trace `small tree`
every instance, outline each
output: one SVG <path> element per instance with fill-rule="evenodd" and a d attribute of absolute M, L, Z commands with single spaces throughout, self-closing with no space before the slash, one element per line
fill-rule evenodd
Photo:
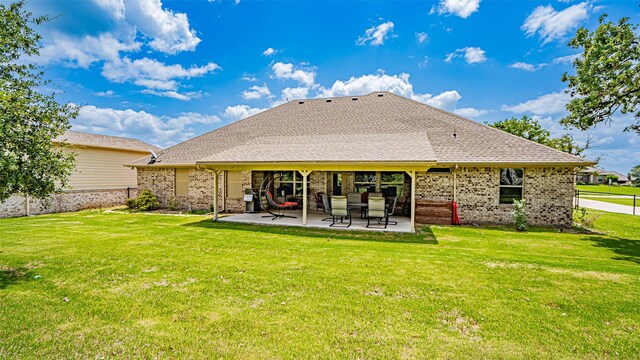
<path fill-rule="evenodd" d="M 520 200 L 513 200 L 513 210 L 512 214 L 515 226 L 518 231 L 525 231 L 527 227 L 528 217 L 528 212 L 525 211 L 526 202 L 525 198 Z"/>
<path fill-rule="evenodd" d="M 48 83 L 43 77 L 43 70 L 36 65 L 28 62 L 30 57 L 38 55 L 40 36 L 32 29 L 32 25 L 39 25 L 49 20 L 48 16 L 33 17 L 31 13 L 24 10 L 24 0 L 8 5 L 0 4 L 0 203 L 15 193 L 21 193 L 45 200 L 60 187 L 64 187 L 70 174 L 74 167 L 74 156 L 54 146 L 52 140 L 61 135 L 70 128 L 69 119 L 77 117 L 77 109 L 69 104 L 61 105 L 56 102 L 54 94 L 43 94 L 41 89 Z"/>
<path fill-rule="evenodd" d="M 630 172 L 629 175 L 631 179 L 632 184 L 637 187 L 640 187 L 640 165 L 636 165 L 638 166 L 633 167 Z"/>
<path fill-rule="evenodd" d="M 609 182 L 610 180 L 612 184 L 617 184 L 619 177 L 613 174 L 608 174 L 610 175 L 606 175 L 605 179 L 608 184 Z"/>

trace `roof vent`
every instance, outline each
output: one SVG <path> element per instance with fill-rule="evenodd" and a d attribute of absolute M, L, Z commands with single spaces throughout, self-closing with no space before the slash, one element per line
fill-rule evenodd
<path fill-rule="evenodd" d="M 382 97 L 385 95 L 382 93 L 377 94 L 378 97 Z"/>
<path fill-rule="evenodd" d="M 304 104 L 304 101 L 299 101 L 299 104 Z"/>
<path fill-rule="evenodd" d="M 353 101 L 355 101 L 359 99 L 357 97 L 353 97 L 352 100 Z"/>
<path fill-rule="evenodd" d="M 328 103 L 332 102 L 332 99 L 327 99 L 326 102 Z"/>

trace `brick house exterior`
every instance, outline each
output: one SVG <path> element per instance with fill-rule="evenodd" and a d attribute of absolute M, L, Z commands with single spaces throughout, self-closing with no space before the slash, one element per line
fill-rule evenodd
<path fill-rule="evenodd" d="M 416 208 L 431 203 L 457 203 L 460 218 L 465 223 L 511 223 L 512 199 L 521 198 L 526 200 L 531 224 L 562 226 L 571 226 L 576 168 L 591 164 L 582 159 L 393 94 L 383 92 L 357 97 L 292 101 L 170 148 L 154 159 L 146 159 L 130 165 L 138 169 L 138 189 L 149 189 L 159 197 L 162 207 L 173 205 L 181 209 L 241 212 L 245 210 L 244 189 L 257 189 L 270 174 L 287 172 L 290 191 L 303 203 L 303 225 L 306 220 L 306 210 L 316 210 L 315 194 L 345 195 L 362 185 L 358 174 L 369 173 L 374 182 L 367 185 L 383 192 L 382 175 L 392 175 L 401 182 L 394 184 L 400 197 L 412 205 L 409 214 L 414 225 L 421 222 L 416 216 Z M 339 173 L 341 190 L 333 187 Z M 273 189 L 280 189 L 282 184 L 275 179 Z M 213 196 L 217 182 L 217 199 Z"/>

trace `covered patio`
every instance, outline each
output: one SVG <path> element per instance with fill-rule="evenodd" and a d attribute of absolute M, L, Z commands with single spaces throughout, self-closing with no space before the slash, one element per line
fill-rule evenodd
<path fill-rule="evenodd" d="M 296 218 L 282 218 L 274 220 L 270 217 L 266 218 L 262 217 L 267 213 L 248 213 L 227 215 L 219 218 L 220 222 L 247 223 L 269 225 L 294 226 L 304 226 L 316 228 L 334 229 L 341 230 L 352 230 L 383 231 L 405 233 L 410 233 L 414 232 L 410 218 L 402 216 L 394 216 L 389 219 L 397 222 L 397 225 L 389 225 L 385 230 L 384 225 L 379 225 L 375 222 L 372 222 L 372 227 L 366 228 L 367 220 L 360 218 L 359 214 L 354 213 L 352 217 L 352 225 L 346 228 L 347 220 L 342 224 L 338 221 L 335 226 L 330 226 L 332 223 L 330 216 L 326 213 L 319 211 L 312 210 L 307 212 L 307 221 L 305 226 L 301 221 L 302 215 L 302 210 L 293 210 L 286 213 Z M 329 218 L 328 220 L 322 220 Z"/>

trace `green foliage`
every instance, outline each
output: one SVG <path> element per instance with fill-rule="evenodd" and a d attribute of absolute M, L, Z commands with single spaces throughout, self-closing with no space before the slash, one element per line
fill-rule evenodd
<path fill-rule="evenodd" d="M 640 165 L 636 165 L 638 166 L 633 167 L 630 172 L 629 175 L 631 177 L 631 181 L 634 186 L 639 187 L 640 187 Z"/>
<path fill-rule="evenodd" d="M 623 114 L 633 113 L 637 123 L 627 126 L 624 131 L 632 130 L 640 133 L 640 36 L 636 33 L 637 25 L 630 24 L 628 18 L 623 18 L 616 23 L 606 22 L 606 14 L 599 18 L 599 27 L 593 33 L 583 27 L 578 30 L 574 38 L 569 42 L 569 46 L 576 49 L 583 49 L 583 54 L 574 61 L 575 75 L 563 74 L 562 81 L 568 83 L 568 91 L 573 98 L 567 107 L 571 114 L 561 120 L 562 124 L 584 130 L 588 129 L 602 122 L 607 123 L 611 121 L 611 117 L 618 111 Z"/>
<path fill-rule="evenodd" d="M 177 206 L 177 200 L 175 196 L 172 196 L 168 198 L 167 202 L 167 206 L 169 210 L 176 210 Z"/>
<path fill-rule="evenodd" d="M 610 179 L 612 184 L 617 184 L 617 182 L 619 179 L 619 177 L 618 176 L 613 174 L 608 174 L 610 175 L 606 175 L 605 179 L 608 184 Z"/>
<path fill-rule="evenodd" d="M 5 200 L 14 193 L 21 193 L 45 200 L 60 187 L 64 187 L 74 166 L 74 156 L 54 146 L 52 140 L 70 128 L 69 119 L 77 116 L 77 109 L 69 104 L 61 105 L 56 102 L 54 94 L 43 94 L 41 89 L 50 82 L 43 79 L 43 71 L 36 65 L 28 62 L 30 57 L 39 55 L 40 37 L 30 26 L 42 24 L 50 19 L 46 16 L 36 17 L 24 10 L 24 0 L 10 5 L 0 4 L 0 143 L 2 147 L 0 151 L 0 202 Z"/>
<path fill-rule="evenodd" d="M 577 209 L 573 213 L 573 221 L 575 225 L 580 227 L 587 228 L 592 228 L 593 223 L 601 216 L 598 214 L 590 214 L 586 208 L 582 207 Z"/>
<path fill-rule="evenodd" d="M 159 202 L 156 195 L 155 195 L 149 190 L 143 190 L 138 196 L 135 201 L 135 208 L 136 208 L 142 211 L 148 211 L 157 209 L 159 206 Z"/>
<path fill-rule="evenodd" d="M 125 203 L 127 207 L 131 209 L 135 209 L 137 207 L 136 203 L 136 199 L 134 198 L 128 198 Z"/>
<path fill-rule="evenodd" d="M 520 200 L 513 200 L 513 209 L 512 214 L 515 227 L 519 231 L 525 231 L 527 227 L 528 217 L 528 213 L 525 208 L 526 206 L 526 202 L 525 198 Z"/>
<path fill-rule="evenodd" d="M 552 138 L 549 130 L 544 129 L 540 123 L 527 115 L 519 119 L 515 117 L 496 122 L 492 124 L 486 123 L 488 125 L 498 129 L 523 138 L 578 156 L 582 154 L 589 146 L 589 140 L 583 148 L 575 143 L 571 135 L 566 134 L 558 138 Z"/>

